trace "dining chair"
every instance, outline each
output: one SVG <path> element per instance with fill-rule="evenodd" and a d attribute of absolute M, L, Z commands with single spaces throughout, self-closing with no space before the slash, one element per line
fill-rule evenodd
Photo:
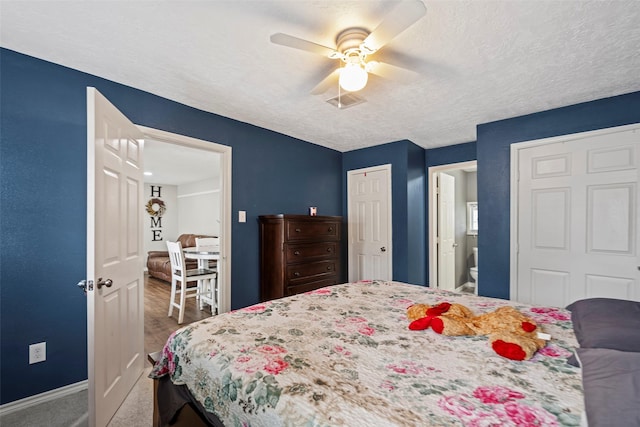
<path fill-rule="evenodd" d="M 215 311 L 216 303 L 214 299 L 213 291 L 217 276 L 217 271 L 212 269 L 197 269 L 187 270 L 185 266 L 185 259 L 181 243 L 175 242 L 167 241 L 167 246 L 169 254 L 172 274 L 170 303 L 169 307 L 168 316 L 172 316 L 174 307 L 179 309 L 178 320 L 178 324 L 182 323 L 184 319 L 184 313 L 186 298 L 198 297 L 200 304 L 200 309 L 204 309 L 204 303 L 210 304 L 213 314 Z M 197 286 L 187 287 L 188 282 L 197 282 Z M 179 291 L 177 288 L 177 281 L 181 283 Z M 176 296 L 179 296 L 179 301 L 176 303 Z"/>
<path fill-rule="evenodd" d="M 203 246 L 211 246 L 216 247 L 219 249 L 220 238 L 218 237 L 196 237 L 195 239 L 196 247 Z"/>
<path fill-rule="evenodd" d="M 199 248 L 203 246 L 216 248 L 219 253 L 220 247 L 220 237 L 195 237 L 196 248 Z M 219 290 L 217 276 L 215 280 L 210 282 L 213 286 L 213 292 L 215 299 L 216 304 L 216 308 L 219 301 Z M 208 260 L 207 262 L 208 268 L 217 270 L 217 260 Z"/>
<path fill-rule="evenodd" d="M 220 247 L 219 242 L 220 241 L 219 237 L 196 237 L 195 240 L 196 248 L 203 246 L 218 248 L 216 249 L 218 252 Z M 215 268 L 217 265 L 217 260 L 209 260 L 207 265 L 211 268 Z"/>

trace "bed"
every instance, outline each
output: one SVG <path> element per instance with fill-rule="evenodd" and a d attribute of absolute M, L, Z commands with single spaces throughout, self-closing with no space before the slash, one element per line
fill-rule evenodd
<path fill-rule="evenodd" d="M 150 376 L 157 379 L 160 425 L 168 425 L 185 403 L 195 408 L 210 426 L 401 426 L 580 425 L 584 409 L 581 369 L 566 362 L 577 344 L 569 311 L 557 308 L 528 306 L 509 301 L 449 292 L 396 282 L 367 281 L 337 285 L 256 305 L 202 320 L 179 329 L 170 336 Z M 431 330 L 409 331 L 406 309 L 414 303 L 437 304 L 441 302 L 461 303 L 478 314 L 509 304 L 535 320 L 552 340 L 530 360 L 521 362 L 512 361 L 495 354 L 484 337 L 450 337 L 439 335 Z"/>

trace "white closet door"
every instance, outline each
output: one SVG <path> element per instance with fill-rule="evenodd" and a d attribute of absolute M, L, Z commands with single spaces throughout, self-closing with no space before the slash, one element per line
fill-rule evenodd
<path fill-rule="evenodd" d="M 640 130 L 626 131 L 579 138 L 519 150 L 518 213 L 518 267 L 517 300 L 527 303 L 563 307 L 576 300 L 588 297 L 605 297 L 640 300 L 640 274 L 638 270 L 639 226 L 639 184 L 638 167 L 640 155 Z"/>
<path fill-rule="evenodd" d="M 383 166 L 352 171 L 348 171 L 348 181 L 349 209 L 348 213 L 349 231 L 349 281 L 368 279 L 392 280 L 391 201 L 391 164 Z"/>

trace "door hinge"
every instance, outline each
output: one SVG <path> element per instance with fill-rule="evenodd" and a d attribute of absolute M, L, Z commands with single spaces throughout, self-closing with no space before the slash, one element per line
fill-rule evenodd
<path fill-rule="evenodd" d="M 93 280 L 83 280 L 79 282 L 78 281 L 77 286 L 83 290 L 85 294 L 89 291 L 93 291 L 94 289 L 94 284 Z"/>

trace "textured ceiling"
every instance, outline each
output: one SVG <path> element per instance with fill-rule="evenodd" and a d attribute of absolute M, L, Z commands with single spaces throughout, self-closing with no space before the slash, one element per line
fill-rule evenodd
<path fill-rule="evenodd" d="M 335 60 L 270 43 L 269 36 L 277 31 L 335 48 L 335 36 L 344 28 L 358 26 L 372 30 L 398 4 L 394 1 L 122 1 L 4 1 L 0 2 L 0 43 L 3 47 L 74 68 L 205 110 L 341 151 L 345 151 L 405 139 L 427 148 L 475 141 L 477 124 L 591 100 L 640 90 L 640 1 L 425 1 L 426 15 L 380 50 L 381 60 L 419 72 L 419 79 L 407 85 L 373 76 L 359 95 L 367 102 L 341 111 L 324 101 L 337 94 L 337 87 L 320 96 L 309 95 L 310 90 L 338 65 Z"/>
<path fill-rule="evenodd" d="M 214 180 L 216 186 L 220 183 L 220 154 L 209 151 L 146 139 L 144 143 L 144 171 L 152 175 L 145 175 L 144 181 L 148 183 L 171 185 L 181 185 L 209 179 Z"/>

